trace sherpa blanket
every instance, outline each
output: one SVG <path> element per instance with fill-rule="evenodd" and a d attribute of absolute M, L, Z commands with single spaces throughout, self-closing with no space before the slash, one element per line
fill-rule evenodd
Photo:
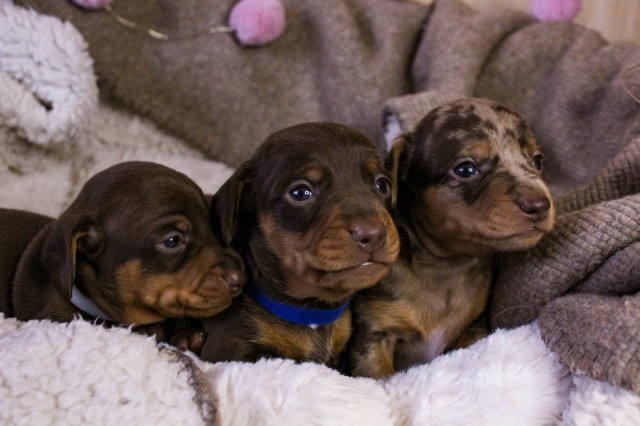
<path fill-rule="evenodd" d="M 126 158 L 161 161 L 192 176 L 208 192 L 214 192 L 232 169 L 211 159 L 229 151 L 229 166 L 247 156 L 267 132 L 289 124 L 263 105 L 297 105 L 292 119 L 343 121 L 369 133 L 383 148 L 381 118 L 383 110 L 391 131 L 407 131 L 424 112 L 441 102 L 470 94 L 498 99 L 522 114 L 531 124 L 547 155 L 547 174 L 559 206 L 558 230 L 534 251 L 498 259 L 498 280 L 491 310 L 494 325 L 513 327 L 538 319 L 535 324 L 499 332 L 465 351 L 455 352 L 383 382 L 346 378 L 319 365 L 298 365 L 279 360 L 251 364 L 206 364 L 154 346 L 150 341 L 123 330 L 108 330 L 76 321 L 70 325 L 2 320 L 2 373 L 0 409 L 8 423 L 32 423 L 19 405 L 43 401 L 42 418 L 67 423 L 85 423 L 88 415 L 101 424 L 113 419 L 174 419 L 166 412 L 175 407 L 149 389 L 156 384 L 185 392 L 175 398 L 185 419 L 211 420 L 211 409 L 220 423 L 296 424 L 295 413 L 312 413 L 319 424 L 333 423 L 335 410 L 353 406 L 357 416 L 377 413 L 375 418 L 399 424 L 494 422 L 521 424 L 574 423 L 624 424 L 638 417 L 638 315 L 636 267 L 638 159 L 633 153 L 638 135 L 638 106 L 621 86 L 638 94 L 639 75 L 623 71 L 640 61 L 637 45 L 607 43 L 595 33 L 569 23 L 541 24 L 518 12 L 474 11 L 455 1 L 441 0 L 431 7 L 386 0 L 366 2 L 339 0 L 287 3 L 289 24 L 283 38 L 262 49 L 243 49 L 230 38 L 210 37 L 197 43 L 185 36 L 164 44 L 123 28 L 104 12 L 83 12 L 64 1 L 20 1 L 72 21 L 89 45 L 74 34 L 60 43 L 21 45 L 1 52 L 0 70 L 20 85 L 58 54 L 65 58 L 64 65 L 94 61 L 101 93 L 115 105 L 95 104 L 91 88 L 79 91 L 73 83 L 60 85 L 57 99 L 83 98 L 68 110 L 82 116 L 84 101 L 100 120 L 69 122 L 71 130 L 78 122 L 87 136 L 78 140 L 70 133 L 74 148 L 65 156 L 51 150 L 30 149 L 40 143 L 10 121 L 0 123 L 9 138 L 17 137 L 31 151 L 13 159 L 36 167 L 15 168 L 2 163 L 2 207 L 20 207 L 53 215 L 58 214 L 92 173 Z M 190 30 L 206 13 L 189 15 L 190 2 L 131 2 L 120 2 L 135 19 L 153 19 L 148 25 L 165 24 L 178 31 L 185 15 L 193 18 Z M 0 28 L 17 23 L 27 28 L 70 27 L 0 0 Z M 72 410 L 74 397 L 56 372 L 69 371 L 64 380 L 85 376 L 99 364 L 98 375 L 77 385 L 82 414 Z M 210 86 L 192 78 L 200 64 L 213 82 L 234 71 L 246 85 L 223 84 Z M 123 355 L 129 347 L 163 363 L 179 364 L 146 370 Z M 516 374 L 528 378 L 518 385 L 498 368 L 487 368 L 488 359 L 504 367 L 522 359 Z M 58 67 L 55 71 L 91 82 L 95 77 L 82 67 Z M 108 397 L 101 385 L 118 395 L 107 412 L 93 409 Z M 347 400 L 327 399 L 320 384 L 340 384 L 330 397 L 347 395 Z M 241 117 L 242 132 L 257 131 L 248 138 L 232 138 L 238 124 L 230 116 Z M 260 372 L 266 373 L 256 386 L 233 386 L 244 377 L 258 378 Z M 56 106 L 48 94 L 33 95 L 46 110 Z M 10 107 L 15 99 L 0 85 L 0 103 Z M 521 417 L 490 417 L 496 406 Z M 28 66 L 19 74 L 6 72 L 14 60 Z M 364 95 L 359 84 L 341 84 L 349 76 L 375 92 Z M 202 398 L 203 382 L 222 390 Z M 175 136 L 169 136 L 132 111 L 151 119 Z M 121 87 L 119 71 L 129 75 L 133 82 Z M 562 365 L 570 368 L 569 398 L 563 371 Z M 547 401 L 533 411 L 520 412 L 535 401 Z M 510 395 L 532 399 L 524 403 L 503 398 Z M 303 76 L 298 80 L 282 72 L 293 69 Z M 154 84 L 134 84 L 153 74 Z M 123 381 L 135 386 L 135 392 L 118 387 Z M 42 74 L 49 85 L 63 80 Z M 194 67 L 171 67 L 194 59 Z M 56 121 L 64 116 L 45 113 L 44 118 Z M 242 91 L 240 98 L 230 98 L 228 90 Z M 497 380 L 470 386 L 477 378 Z M 6 46 L 7 33 L 1 33 L 0 46 Z M 120 375 L 122 363 L 133 366 Z M 208 133 L 207 139 L 198 139 L 197 132 Z M 545 386 L 536 377 L 550 378 Z M 312 375 L 329 381 L 307 380 Z M 45 375 L 37 369 L 49 365 Z"/>
<path fill-rule="evenodd" d="M 346 377 L 324 366 L 316 364 L 297 364 L 290 360 L 261 360 L 254 364 L 232 363 L 205 363 L 169 347 L 157 347 L 153 339 L 118 328 L 108 329 L 79 320 L 64 324 L 41 321 L 20 322 L 0 316 L 0 423 L 5 424 L 46 425 L 117 424 L 192 425 L 209 424 L 232 425 L 359 425 L 460 424 L 550 424 L 563 417 L 567 424 L 594 416 L 616 422 L 630 422 L 640 414 L 640 397 L 632 394 L 621 396 L 608 385 L 601 383 L 571 395 L 576 404 L 568 404 L 569 391 L 573 384 L 567 370 L 543 344 L 535 325 L 499 332 L 469 349 L 453 353 L 384 381 Z M 598 402 L 585 405 L 579 397 Z M 620 410 L 620 404 L 631 409 Z"/>

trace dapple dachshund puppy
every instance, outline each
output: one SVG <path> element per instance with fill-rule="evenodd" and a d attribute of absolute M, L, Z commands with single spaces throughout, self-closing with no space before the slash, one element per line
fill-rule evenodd
<path fill-rule="evenodd" d="M 238 360 L 254 361 L 260 358 L 279 357 L 334 365 L 349 338 L 351 329 L 350 297 L 357 291 L 374 285 L 384 277 L 399 254 L 399 239 L 389 211 L 391 192 L 390 181 L 377 151 L 364 135 L 346 126 L 328 123 L 305 123 L 278 131 L 267 138 L 252 158 L 245 162 L 214 196 L 212 203 L 213 225 L 217 228 L 221 240 L 235 248 L 243 257 L 247 271 L 247 284 L 242 294 L 229 309 L 214 317 L 202 320 L 208 336 L 202 351 L 202 358 L 208 361 Z"/>
<path fill-rule="evenodd" d="M 543 156 L 530 130 L 522 118 L 503 106 L 491 101 L 471 98 L 455 101 L 435 109 L 426 115 L 413 131 L 396 139 L 386 160 L 394 181 L 395 217 L 402 243 L 399 260 L 380 284 L 359 294 L 353 302 L 355 328 L 351 351 L 351 368 L 354 375 L 381 378 L 416 364 L 427 362 L 448 349 L 466 346 L 483 334 L 469 325 L 481 315 L 486 305 L 492 278 L 492 255 L 499 252 L 531 249 L 553 227 L 554 209 L 550 193 L 541 176 Z"/>
<path fill-rule="evenodd" d="M 21 320 L 44 319 L 66 322 L 77 316 L 99 319 L 118 324 L 144 324 L 157 323 L 169 318 L 212 316 L 229 307 L 233 298 L 241 292 L 245 279 L 241 258 L 228 249 L 223 249 L 216 239 L 210 226 L 208 203 L 200 188 L 188 177 L 167 167 L 147 162 L 126 162 L 108 168 L 88 180 L 77 197 L 57 220 L 37 214 L 16 210 L 0 209 L 0 231 L 4 241 L 0 249 L 0 311 Z"/>

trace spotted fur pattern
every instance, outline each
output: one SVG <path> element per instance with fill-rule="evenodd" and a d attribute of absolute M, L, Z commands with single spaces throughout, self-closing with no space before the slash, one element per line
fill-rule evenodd
<path fill-rule="evenodd" d="M 435 109 L 425 116 L 413 131 L 401 136 L 395 141 L 387 160 L 394 182 L 395 218 L 400 234 L 403 238 L 400 259 L 380 284 L 359 294 L 354 303 L 355 329 L 351 353 L 353 375 L 383 377 L 415 364 L 427 362 L 447 350 L 471 342 L 484 333 L 482 323 L 479 334 L 473 322 L 478 321 L 487 301 L 492 274 L 491 261 L 493 253 L 529 249 L 551 230 L 554 222 L 554 211 L 550 193 L 542 178 L 542 155 L 533 135 L 522 118 L 504 106 L 488 100 L 471 98 L 452 102 Z"/>

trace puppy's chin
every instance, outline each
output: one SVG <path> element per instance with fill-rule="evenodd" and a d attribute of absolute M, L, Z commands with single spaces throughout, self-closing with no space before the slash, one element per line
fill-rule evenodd
<path fill-rule="evenodd" d="M 541 239 L 545 234 L 547 233 L 539 230 L 534 230 L 500 239 L 488 240 L 483 244 L 487 247 L 487 251 L 505 252 L 508 251 L 521 251 L 533 248 Z"/>
<path fill-rule="evenodd" d="M 217 315 L 226 309 L 231 305 L 231 298 L 225 305 L 220 303 L 214 308 L 209 307 L 203 308 L 196 306 L 184 305 L 179 301 L 175 301 L 168 305 L 158 305 L 146 308 L 142 307 L 127 310 L 124 315 L 124 323 L 131 324 L 149 324 L 162 321 L 173 318 L 182 318 L 186 317 L 197 318 L 205 318 Z"/>
<path fill-rule="evenodd" d="M 462 255 L 481 256 L 490 255 L 497 252 L 521 251 L 533 248 L 549 231 L 533 228 L 528 230 L 506 234 L 497 234 L 494 232 L 488 233 L 476 232 L 468 234 L 446 234 L 446 239 L 439 235 L 443 250 L 443 253 Z"/>
<path fill-rule="evenodd" d="M 218 314 L 228 308 L 232 302 L 232 298 L 221 300 L 214 304 L 207 303 L 205 304 L 196 304 L 186 303 L 177 300 L 175 304 L 158 307 L 159 312 L 165 315 L 169 318 L 179 318 L 183 317 L 202 318 L 213 316 Z"/>
<path fill-rule="evenodd" d="M 181 273 L 165 273 L 153 274 L 145 273 L 140 260 L 133 260 L 118 268 L 116 275 L 117 286 L 120 290 L 120 298 L 127 309 L 123 314 L 126 323 L 146 324 L 160 321 L 170 318 L 180 318 L 186 316 L 200 318 L 216 315 L 230 306 L 234 297 L 240 293 L 244 280 L 244 275 L 238 275 L 230 285 L 227 276 L 221 274 L 214 270 L 207 270 L 203 273 L 197 269 L 185 271 Z"/>
<path fill-rule="evenodd" d="M 385 277 L 389 273 L 389 268 L 388 264 L 376 262 L 365 262 L 363 264 L 343 269 L 331 271 L 312 269 L 308 270 L 294 282 L 292 281 L 287 292 L 290 296 L 298 299 L 313 298 L 319 299 L 330 303 L 343 301 L 349 297 L 357 291 L 373 286 Z"/>
<path fill-rule="evenodd" d="M 162 292 L 150 298 L 146 298 L 143 303 L 130 307 L 123 312 L 123 323 L 136 324 L 148 324 L 166 320 L 172 318 L 181 318 L 185 317 L 200 318 L 204 318 L 214 316 L 220 313 L 226 309 L 231 305 L 233 298 L 229 295 L 220 295 L 215 297 L 215 301 L 203 299 L 200 295 L 176 292 L 171 290 Z"/>
<path fill-rule="evenodd" d="M 169 318 L 178 318 L 186 316 L 197 318 L 202 318 L 216 315 L 230 306 L 233 300 L 239 293 L 241 288 L 234 288 L 229 286 L 222 277 L 214 277 L 213 282 L 217 285 L 212 285 L 211 279 L 207 280 L 195 288 L 192 286 L 168 286 L 164 288 L 155 295 L 155 299 L 150 298 L 145 300 L 150 308 Z"/>
<path fill-rule="evenodd" d="M 519 225 L 517 219 L 512 222 L 513 228 L 506 230 L 507 227 L 492 226 L 493 229 L 506 229 L 504 234 L 496 233 L 491 233 L 479 236 L 478 240 L 491 251 L 521 251 L 530 249 L 537 245 L 540 240 L 553 229 L 554 223 L 554 215 L 552 211 L 546 219 L 534 224 L 525 221 L 524 223 Z"/>
<path fill-rule="evenodd" d="M 533 222 L 519 212 L 500 211 L 501 215 L 492 215 L 488 218 L 477 214 L 473 209 L 460 209 L 457 215 L 451 214 L 447 217 L 446 212 L 440 215 L 437 221 L 426 222 L 425 228 L 433 232 L 424 238 L 427 242 L 433 236 L 438 246 L 444 249 L 443 253 L 479 256 L 488 255 L 496 252 L 519 251 L 531 249 L 547 234 L 553 229 L 555 218 L 553 208 L 544 219 L 537 222 Z"/>

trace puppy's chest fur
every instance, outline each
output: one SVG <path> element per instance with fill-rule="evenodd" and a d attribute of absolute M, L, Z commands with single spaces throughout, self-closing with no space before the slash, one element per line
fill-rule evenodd
<path fill-rule="evenodd" d="M 345 347 L 351 333 L 351 313 L 348 309 L 333 323 L 314 327 L 291 323 L 273 316 L 250 297 L 243 294 L 229 310 L 203 322 L 209 336 L 202 352 L 202 358 L 211 362 L 235 360 L 242 361 L 255 361 L 263 357 L 287 358 L 299 361 L 308 361 L 332 365 L 338 361 L 338 357 Z"/>
<path fill-rule="evenodd" d="M 399 370 L 411 365 L 430 361 L 452 345 L 466 326 L 480 315 L 487 299 L 491 277 L 490 260 L 482 258 L 469 258 L 458 262 L 445 261 L 425 264 L 416 259 L 410 264 L 406 259 L 399 260 L 391 269 L 389 276 L 382 281 L 379 286 L 358 300 L 356 306 L 356 316 L 372 328 L 371 332 L 384 335 L 394 341 L 390 342 L 394 348 L 394 367 Z"/>
<path fill-rule="evenodd" d="M 326 325 L 314 326 L 294 324 L 271 317 L 255 323 L 256 331 L 254 342 L 258 346 L 267 348 L 267 352 L 274 351 L 276 356 L 298 360 L 332 364 L 336 360 L 339 353 L 343 350 L 350 335 L 351 325 L 351 312 L 347 310 L 335 322 Z"/>

